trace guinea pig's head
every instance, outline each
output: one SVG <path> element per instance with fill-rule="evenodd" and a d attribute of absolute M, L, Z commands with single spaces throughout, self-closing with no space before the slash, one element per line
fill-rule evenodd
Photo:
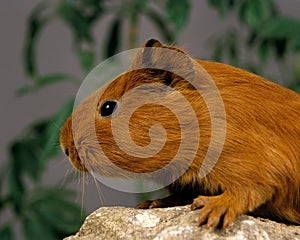
<path fill-rule="evenodd" d="M 60 137 L 61 147 L 70 160 L 74 167 L 80 171 L 87 171 L 108 176 L 130 176 L 131 174 L 150 173 L 171 165 L 172 172 L 189 165 L 192 158 L 188 155 L 189 151 L 197 152 L 198 146 L 190 136 L 197 134 L 198 128 L 198 116 L 196 112 L 201 111 L 199 104 L 201 97 L 195 93 L 195 89 L 190 83 L 195 76 L 193 60 L 181 50 L 171 46 L 166 46 L 154 39 L 150 39 L 143 46 L 128 70 L 109 83 L 94 92 L 75 110 L 62 127 Z M 183 142 L 187 142 L 185 146 L 181 146 Z M 197 98 L 198 104 L 194 104 Z"/>

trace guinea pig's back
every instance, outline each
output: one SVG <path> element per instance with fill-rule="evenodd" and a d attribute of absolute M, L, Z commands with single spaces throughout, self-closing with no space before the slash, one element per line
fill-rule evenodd
<path fill-rule="evenodd" d="M 249 72 L 224 64 L 205 61 L 197 61 L 209 74 L 217 85 L 223 100 L 226 112 L 226 121 L 227 125 L 226 140 L 223 153 L 231 157 L 235 156 L 240 159 L 244 159 L 243 164 L 249 163 L 249 167 L 254 162 L 259 162 L 258 166 L 258 170 L 262 170 L 284 188 L 292 188 L 292 192 L 298 192 L 295 202 L 300 202 L 300 127 L 300 95 L 297 93 Z"/>
<path fill-rule="evenodd" d="M 257 124 L 261 124 L 265 127 L 280 132 L 285 131 L 285 127 L 291 130 L 291 134 L 295 133 L 296 141 L 300 141 L 300 95 L 297 93 L 265 79 L 257 75 L 225 64 L 198 60 L 198 62 L 209 74 L 217 86 L 223 99 L 227 117 L 228 115 L 227 121 L 232 121 L 236 120 L 239 124 L 243 123 L 247 125 L 247 129 L 252 126 L 256 128 Z"/>

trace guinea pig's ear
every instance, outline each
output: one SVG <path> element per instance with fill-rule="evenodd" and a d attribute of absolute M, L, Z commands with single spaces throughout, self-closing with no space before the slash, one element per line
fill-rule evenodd
<path fill-rule="evenodd" d="M 131 66 L 129 70 L 144 68 L 146 68 L 151 65 L 153 65 L 153 62 L 155 62 L 154 55 L 152 55 L 153 52 L 159 48 L 163 48 L 164 46 L 159 40 L 155 39 L 149 39 L 144 43 L 137 53 Z"/>
<path fill-rule="evenodd" d="M 144 43 L 143 48 L 148 47 L 162 47 L 164 46 L 159 40 L 155 39 L 150 39 L 148 40 Z"/>
<path fill-rule="evenodd" d="M 174 86 L 179 83 L 179 79 L 184 79 L 187 81 L 191 81 L 194 79 L 195 75 L 192 59 L 189 55 L 182 50 L 173 46 L 164 45 L 159 41 L 155 39 L 150 39 L 144 43 L 144 44 L 137 54 L 137 55 L 130 69 L 129 70 L 143 69 L 147 70 L 151 69 L 151 72 L 156 74 L 156 78 L 152 79 L 159 79 L 159 74 L 163 75 L 163 79 L 161 79 L 165 84 Z"/>

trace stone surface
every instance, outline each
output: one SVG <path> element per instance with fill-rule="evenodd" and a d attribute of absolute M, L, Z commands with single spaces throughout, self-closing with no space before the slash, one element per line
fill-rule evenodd
<path fill-rule="evenodd" d="M 198 227 L 196 223 L 198 215 L 198 211 L 191 211 L 189 206 L 144 210 L 120 207 L 102 207 L 87 217 L 84 223 L 76 235 L 64 239 L 67 240 L 86 240 L 91 239 L 95 240 L 110 239 L 116 240 L 123 239 L 141 239 L 145 240 L 150 239 L 156 240 L 187 239 L 192 240 L 196 239 L 209 240 L 257 240 L 271 240 L 275 239 L 300 240 L 300 226 L 295 226 L 282 224 L 267 220 L 244 215 L 238 218 L 235 223 L 231 225 L 225 230 L 209 229 L 204 226 Z"/>

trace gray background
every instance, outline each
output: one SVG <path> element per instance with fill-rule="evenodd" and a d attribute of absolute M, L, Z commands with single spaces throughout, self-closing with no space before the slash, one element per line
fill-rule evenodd
<path fill-rule="evenodd" d="M 0 61 L 1 77 L 0 98 L 1 112 L 0 167 L 8 160 L 7 149 L 7 144 L 13 139 L 21 134 L 24 127 L 36 120 L 45 117 L 50 116 L 58 110 L 62 104 L 76 94 L 78 87 L 68 83 L 62 83 L 23 97 L 16 97 L 15 93 L 17 89 L 28 82 L 22 68 L 22 50 L 27 17 L 31 9 L 41 1 L 35 0 L 18 1 L 14 0 L 0 0 L 0 20 L 1 38 L 0 51 L 1 57 Z M 210 38 L 224 32 L 228 26 L 238 26 L 235 17 L 231 16 L 225 21 L 219 19 L 216 12 L 207 6 L 206 1 L 194 0 L 191 17 L 187 27 L 182 31 L 178 40 L 179 46 L 183 46 L 191 55 L 201 58 L 209 58 L 211 50 L 209 43 Z M 77 60 L 71 48 L 72 39 L 69 31 L 60 21 L 55 21 L 43 32 L 39 46 L 38 56 L 41 73 L 64 72 L 69 72 L 84 80 L 84 76 L 80 73 Z M 63 181 L 69 168 L 69 174 L 74 180 L 72 185 L 78 192 L 77 202 L 80 203 L 82 195 L 79 175 L 74 172 L 62 154 L 57 159 L 51 162 L 44 177 L 45 183 L 51 184 Z M 136 196 L 116 191 L 100 185 L 104 205 L 124 205 L 131 206 L 136 203 Z M 101 205 L 93 180 L 90 178 L 89 184 L 85 186 L 84 201 L 84 206 L 89 212 Z M 283 14 L 299 17 L 300 5 L 300 0 L 277 0 Z M 140 23 L 139 44 L 151 37 L 161 38 L 151 24 L 142 18 Z M 95 32 L 100 48 L 103 44 L 103 32 L 105 33 L 108 26 L 109 16 L 97 25 Z M 270 71 L 276 71 L 270 64 Z M 126 50 L 126 44 L 121 49 Z"/>

